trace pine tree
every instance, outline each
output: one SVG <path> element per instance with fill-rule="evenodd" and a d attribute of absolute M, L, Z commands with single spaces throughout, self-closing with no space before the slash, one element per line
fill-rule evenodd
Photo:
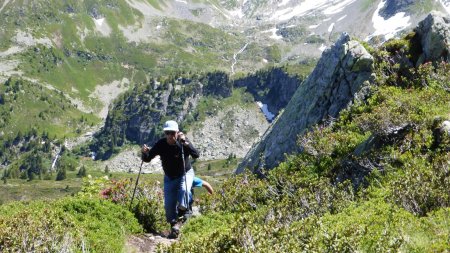
<path fill-rule="evenodd" d="M 84 177 L 88 174 L 87 173 L 85 166 L 83 165 L 79 170 L 78 174 L 77 172 L 77 177 Z"/>
<path fill-rule="evenodd" d="M 56 178 L 56 181 L 61 181 L 65 179 L 66 179 L 66 169 L 64 168 L 60 168 L 58 171 Z"/>

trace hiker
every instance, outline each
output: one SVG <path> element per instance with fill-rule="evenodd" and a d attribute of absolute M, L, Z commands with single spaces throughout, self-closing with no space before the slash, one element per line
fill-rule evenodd
<path fill-rule="evenodd" d="M 173 120 L 165 122 L 163 129 L 166 137 L 157 141 L 151 149 L 145 143 L 142 148 L 142 160 L 149 163 L 155 156 L 159 155 L 161 160 L 164 173 L 164 204 L 166 219 L 171 225 L 171 232 L 169 237 L 175 238 L 178 237 L 179 231 L 181 224 L 187 220 L 191 214 L 189 208 L 190 199 L 190 194 L 187 194 L 186 190 L 191 189 L 194 176 L 194 171 L 191 166 L 189 155 L 194 158 L 198 158 L 199 154 L 192 144 L 178 128 L 178 124 Z M 183 166 L 182 149 L 184 153 L 184 164 Z"/>
<path fill-rule="evenodd" d="M 190 194 L 190 201 L 189 208 L 192 212 L 192 206 L 194 202 L 194 190 L 195 187 L 204 187 L 207 191 L 208 193 L 212 195 L 214 192 L 214 191 L 211 185 L 206 181 L 198 177 L 194 177 L 192 186 Z M 197 203 L 198 201 L 198 199 L 195 200 Z"/>
<path fill-rule="evenodd" d="M 203 180 L 202 179 L 198 177 L 194 177 L 193 182 L 193 186 L 191 187 L 204 187 L 207 191 L 209 194 L 213 194 L 214 191 L 212 187 L 207 181 Z"/>

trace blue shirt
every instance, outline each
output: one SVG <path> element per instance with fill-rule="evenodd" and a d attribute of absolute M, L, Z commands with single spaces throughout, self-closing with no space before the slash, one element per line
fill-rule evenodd
<path fill-rule="evenodd" d="M 192 187 L 202 187 L 203 183 L 203 180 L 197 177 L 194 177 L 193 183 Z"/>

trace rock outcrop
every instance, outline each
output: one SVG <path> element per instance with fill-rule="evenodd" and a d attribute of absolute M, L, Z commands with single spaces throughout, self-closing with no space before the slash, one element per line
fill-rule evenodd
<path fill-rule="evenodd" d="M 412 5 L 413 5 L 415 1 L 413 0 L 389 0 L 389 2 L 388 0 L 382 9 L 381 9 L 379 14 L 385 18 L 386 19 L 388 19 L 394 16 L 398 13 L 401 12 L 405 12 L 409 13 Z"/>
<path fill-rule="evenodd" d="M 195 120 L 192 115 L 201 97 L 208 95 L 209 96 L 222 97 L 231 94 L 232 85 L 228 81 L 228 75 L 218 72 L 214 72 L 202 77 L 196 76 L 189 79 L 179 78 L 173 78 L 159 81 L 153 80 L 150 84 L 133 87 L 134 89 L 126 93 L 113 103 L 108 113 L 104 126 L 99 133 L 94 136 L 95 141 L 91 148 L 97 153 L 97 159 L 108 159 L 114 152 L 115 147 L 122 146 L 127 140 L 139 144 L 148 143 L 153 143 L 163 136 L 162 129 L 162 125 L 165 120 L 171 119 L 175 120 L 181 124 L 181 129 L 183 129 L 183 122 L 189 116 L 191 120 Z"/>
<path fill-rule="evenodd" d="M 323 121 L 330 117 L 334 118 L 338 116 L 340 111 L 348 106 L 355 98 L 363 95 L 373 76 L 373 58 L 360 43 L 350 40 L 349 35 L 344 33 L 331 49 L 325 51 L 311 75 L 297 90 L 284 111 L 274 122 L 271 127 L 257 144 L 251 149 L 242 162 L 236 172 L 242 172 L 246 167 L 253 170 L 261 168 L 273 168 L 283 160 L 286 154 L 300 151 L 297 141 L 298 136 L 306 132 L 310 127 Z"/>
<path fill-rule="evenodd" d="M 450 17 L 440 12 L 433 11 L 422 21 L 419 24 L 415 31 L 418 36 L 420 40 L 423 53 L 419 59 L 417 65 L 430 61 L 441 61 L 443 60 L 449 62 L 450 60 Z"/>
<path fill-rule="evenodd" d="M 255 103 L 254 107 L 249 107 L 240 108 L 237 106 L 233 106 L 221 111 L 216 115 L 207 117 L 200 128 L 197 128 L 188 133 L 188 137 L 193 143 L 200 153 L 200 160 L 207 160 L 226 159 L 231 154 L 239 158 L 243 158 L 250 149 L 253 143 L 250 141 L 257 139 L 262 136 L 269 126 L 268 122 Z"/>
<path fill-rule="evenodd" d="M 268 110 L 275 115 L 278 115 L 280 110 L 286 107 L 292 97 L 302 81 L 301 77 L 295 76 L 291 76 L 280 68 L 274 68 L 267 71 L 259 71 L 256 73 L 234 81 L 234 87 L 245 87 L 247 92 L 249 92 L 254 96 L 255 100 L 260 101 L 268 106 Z"/>

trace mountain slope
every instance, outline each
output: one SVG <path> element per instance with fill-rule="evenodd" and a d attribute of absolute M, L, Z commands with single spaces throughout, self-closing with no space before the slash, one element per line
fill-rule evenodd
<path fill-rule="evenodd" d="M 299 139 L 298 144 L 304 151 L 293 154 L 271 171 L 261 171 L 256 175 L 252 173 L 243 173 L 226 181 L 220 189 L 220 193 L 209 198 L 203 206 L 203 216 L 192 220 L 183 228 L 181 242 L 166 248 L 168 252 L 196 251 L 207 252 L 212 248 L 219 248 L 224 252 L 234 252 L 236 248 L 251 252 L 302 252 L 306 251 L 323 252 L 419 252 L 433 250 L 444 253 L 449 250 L 450 197 L 448 193 L 450 148 L 450 65 L 448 60 L 414 65 L 421 53 L 417 48 L 417 38 L 413 33 L 402 38 L 385 43 L 379 48 L 368 48 L 373 60 L 373 70 L 376 76 L 367 98 L 353 104 L 332 121 L 313 126 L 310 131 Z M 439 20 L 439 16 L 429 17 L 423 23 L 433 20 Z M 314 100 L 318 97 L 308 95 L 302 98 Z"/>
<path fill-rule="evenodd" d="M 314 125 L 336 118 L 342 110 L 352 103 L 367 96 L 367 89 L 374 80 L 372 73 L 372 57 L 357 41 L 349 41 L 348 35 L 343 35 L 339 41 L 329 50 L 325 51 L 314 71 L 299 88 L 281 116 L 276 121 L 258 144 L 251 149 L 236 172 L 241 172 L 247 167 L 253 170 L 264 168 L 272 168 L 285 159 L 285 155 L 301 150 L 296 145 L 297 139 L 303 135 Z M 409 51 L 411 59 L 404 59 L 404 68 L 411 67 L 429 61 L 449 61 L 450 48 L 445 41 L 450 41 L 450 23 L 448 17 L 438 12 L 432 12 L 426 19 L 419 24 L 414 33 L 410 34 L 411 43 Z M 305 101 L 305 97 L 311 97 Z"/>
<path fill-rule="evenodd" d="M 415 24 L 416 20 L 432 9 L 443 9 L 442 3 L 448 6 L 448 2 L 428 1 L 393 1 L 388 3 L 381 1 L 342 1 L 337 4 L 333 1 L 292 0 L 278 1 L 160 1 L 156 0 L 80 1 L 49 1 L 1 0 L 0 8 L 0 81 L 4 82 L 11 77 L 22 79 L 63 94 L 84 118 L 95 118 L 91 122 L 99 122 L 106 117 L 105 112 L 114 98 L 137 85 L 150 83 L 153 79 L 161 76 L 176 75 L 180 72 L 211 72 L 219 70 L 239 77 L 263 68 L 285 64 L 292 64 L 319 57 L 324 49 L 345 30 L 351 35 L 377 43 Z M 61 128 L 58 122 L 43 122 L 42 128 Z M 70 136 L 83 134 L 72 127 L 66 134 Z M 21 111 L 33 111 L 25 102 Z M 373 24 L 391 29 L 379 31 Z M 399 26 L 389 27 L 398 20 L 402 21 Z M 275 113 L 285 105 L 280 104 L 274 109 Z M 9 137 L 14 138 L 17 133 L 8 132 Z M 27 125 L 23 120 L 19 125 Z"/>
<path fill-rule="evenodd" d="M 318 85 L 327 88 L 331 87 L 351 96 L 349 87 L 357 88 L 371 71 L 375 76 L 366 95 L 340 112 L 338 117 L 311 126 L 310 130 L 298 142 L 304 152 L 291 154 L 286 161 L 270 171 L 262 171 L 258 174 L 244 173 L 230 178 L 217 188 L 216 194 L 202 198 L 201 206 L 202 216 L 190 219 L 183 227 L 181 240 L 168 247 L 161 246 L 160 251 L 175 252 L 209 252 L 213 249 L 222 252 L 408 252 L 449 252 L 450 225 L 450 197 L 448 190 L 450 179 L 450 73 L 448 35 L 448 18 L 433 13 L 413 32 L 375 48 L 357 42 L 344 35 L 339 44 L 324 53 L 324 58 L 342 64 L 329 74 L 325 69 L 339 64 L 324 64 L 327 60 L 318 60 L 323 69 L 316 69 L 310 79 L 317 78 L 317 73 L 323 73 L 324 80 L 317 79 Z M 105 252 L 123 252 L 124 236 L 128 232 L 163 231 L 165 226 L 162 188 L 158 182 L 140 182 L 134 204 L 130 208 L 130 197 L 133 193 L 133 180 L 124 179 L 117 181 L 105 178 L 87 179 L 81 192 L 75 196 L 57 201 L 7 204 L 0 206 L 0 251 L 79 251 L 88 248 L 92 251 Z M 159 94 L 150 98 L 160 108 L 171 107 L 159 101 L 178 100 L 172 93 L 179 92 L 187 97 L 195 93 L 189 91 L 184 94 L 172 84 L 182 85 L 186 81 L 175 76 L 159 83 L 175 89 L 155 89 L 143 85 L 135 88 L 146 91 L 127 98 L 146 100 L 152 92 Z M 312 103 L 311 111 L 321 111 L 321 95 L 327 95 L 325 101 L 338 101 L 347 104 L 348 96 L 331 96 L 331 92 L 320 93 L 316 90 L 306 94 L 300 103 Z M 225 74 L 216 73 L 202 82 L 212 86 L 212 95 L 227 94 L 226 85 L 217 85 L 228 79 Z M 206 103 L 203 110 L 198 112 L 199 119 L 218 108 Z M 120 112 L 131 107 L 118 100 L 117 107 L 123 110 L 109 116 L 122 120 Z M 325 105 L 325 109 L 334 114 L 342 107 Z M 191 79 L 195 88 L 199 86 L 199 77 Z M 138 109 L 148 110 L 145 103 L 137 103 Z M 326 73 L 335 78 L 328 86 Z M 30 161 L 38 161 L 39 153 L 35 153 Z M 172 103 L 173 108 L 181 104 L 183 100 Z"/>

